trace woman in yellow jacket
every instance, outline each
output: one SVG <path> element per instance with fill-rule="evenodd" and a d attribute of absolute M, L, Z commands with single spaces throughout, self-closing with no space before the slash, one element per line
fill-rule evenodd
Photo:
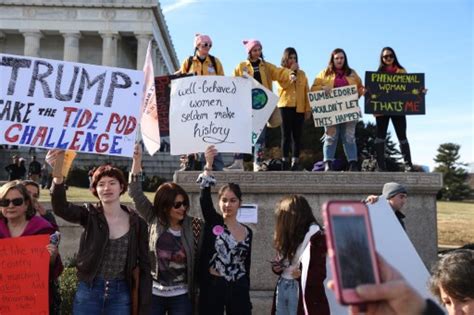
<path fill-rule="evenodd" d="M 328 94 L 331 89 L 351 85 L 357 85 L 359 97 L 363 95 L 365 91 L 360 78 L 354 70 L 349 67 L 346 55 L 343 49 L 337 48 L 332 53 L 327 68 L 319 73 L 314 82 L 311 91 L 325 90 Z M 356 143 L 355 138 L 355 131 L 357 120 L 325 127 L 324 143 L 323 150 L 325 166 L 325 171 L 329 171 L 333 170 L 332 165 L 336 150 L 339 136 L 341 136 L 346 157 L 349 162 L 349 171 L 358 171 L 357 160 L 358 160 Z"/>
<path fill-rule="evenodd" d="M 278 106 L 282 118 L 281 131 L 282 137 L 281 146 L 282 152 L 283 170 L 290 170 L 289 160 L 290 146 L 292 155 L 291 162 L 291 170 L 296 171 L 300 169 L 299 162 L 300 146 L 304 120 L 310 118 L 311 112 L 308 96 L 307 95 L 309 91 L 308 80 L 303 70 L 299 69 L 297 52 L 293 47 L 289 47 L 284 50 L 281 62 L 281 66 L 290 69 L 295 65 L 298 67 L 291 73 L 294 77 L 294 81 L 287 80 L 278 82 L 278 93 L 279 99 Z"/>
<path fill-rule="evenodd" d="M 272 91 L 272 81 L 279 81 L 290 80 L 292 70 L 296 69 L 296 64 L 293 69 L 279 68 L 272 64 L 264 60 L 262 52 L 262 45 L 259 40 L 253 39 L 243 41 L 248 56 L 247 60 L 239 63 L 233 72 L 233 76 L 243 76 L 244 73 L 252 77 L 268 89 Z M 263 153 L 265 146 L 265 136 L 266 126 L 262 131 L 254 146 L 254 171 L 262 170 L 261 165 L 263 161 Z M 236 154 L 234 157 L 234 163 L 223 170 L 243 170 L 243 154 Z"/>
<path fill-rule="evenodd" d="M 189 57 L 183 61 L 181 67 L 177 72 L 183 74 L 208 75 L 219 75 L 224 76 L 224 71 L 221 63 L 219 59 L 209 54 L 209 52 L 212 47 L 212 39 L 207 35 L 196 34 L 194 41 L 194 55 Z M 181 156 L 181 171 L 195 170 L 195 154 Z M 222 158 L 220 154 L 218 154 L 215 159 L 214 164 L 215 171 L 222 171 L 224 166 Z"/>

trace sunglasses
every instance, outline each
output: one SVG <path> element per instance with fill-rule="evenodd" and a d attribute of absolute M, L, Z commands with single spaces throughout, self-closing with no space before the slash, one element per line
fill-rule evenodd
<path fill-rule="evenodd" d="M 176 202 L 173 206 L 173 208 L 178 209 L 182 207 L 183 205 L 185 208 L 189 206 L 188 202 L 184 201 L 180 202 L 182 201 L 178 202 Z"/>
<path fill-rule="evenodd" d="M 204 43 L 202 44 L 201 45 L 201 46 L 207 48 L 207 47 L 211 48 L 212 46 L 212 44 L 210 43 Z"/>
<path fill-rule="evenodd" d="M 10 204 L 11 203 L 15 206 L 19 206 L 23 204 L 24 203 L 24 199 L 22 198 L 15 198 L 13 199 L 0 199 L 0 206 L 3 207 L 8 207 Z"/>
<path fill-rule="evenodd" d="M 393 54 L 390 54 L 382 56 L 383 59 L 393 59 L 394 57 L 394 55 Z"/>

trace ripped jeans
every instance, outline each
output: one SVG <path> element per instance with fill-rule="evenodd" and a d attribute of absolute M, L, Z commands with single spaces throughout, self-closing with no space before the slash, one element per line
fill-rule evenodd
<path fill-rule="evenodd" d="M 324 157 L 324 161 L 330 161 L 334 160 L 335 155 L 339 137 L 342 139 L 343 147 L 348 161 L 357 161 L 357 146 L 355 140 L 355 132 L 357 121 L 352 121 L 344 123 L 325 127 L 325 133 L 322 139 L 324 142 L 323 151 Z"/>

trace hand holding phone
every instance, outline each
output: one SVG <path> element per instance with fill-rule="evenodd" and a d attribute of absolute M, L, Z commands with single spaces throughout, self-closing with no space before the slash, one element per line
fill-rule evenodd
<path fill-rule="evenodd" d="M 376 256 L 374 241 L 367 206 L 363 203 L 359 201 L 329 201 L 323 205 L 323 217 L 326 228 L 328 253 L 331 269 L 334 279 L 336 297 L 341 304 L 347 305 L 365 303 L 357 294 L 355 289 L 358 285 L 367 284 L 376 284 L 380 283 L 380 279 Z"/>

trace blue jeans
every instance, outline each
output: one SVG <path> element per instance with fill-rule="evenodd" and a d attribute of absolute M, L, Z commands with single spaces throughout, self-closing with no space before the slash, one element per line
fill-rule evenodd
<path fill-rule="evenodd" d="M 191 302 L 187 293 L 181 295 L 170 297 L 164 297 L 153 295 L 152 300 L 152 304 L 151 311 L 150 315 L 166 315 L 164 314 L 173 315 L 192 315 L 192 307 Z"/>
<path fill-rule="evenodd" d="M 131 300 L 129 287 L 125 280 L 105 280 L 101 277 L 97 277 L 91 286 L 82 281 L 79 282 L 74 301 L 73 310 L 73 315 L 100 315 L 129 315 L 131 312 Z"/>
<path fill-rule="evenodd" d="M 343 147 L 348 161 L 357 161 L 357 148 L 355 138 L 355 132 L 357 121 L 351 121 L 349 122 L 325 127 L 325 134 L 323 137 L 324 142 L 323 151 L 324 157 L 324 161 L 330 161 L 334 160 L 334 158 L 338 142 L 339 137 L 342 139 Z"/>
<path fill-rule="evenodd" d="M 293 279 L 290 280 L 280 277 L 278 281 L 276 295 L 276 315 L 293 315 L 297 314 L 298 305 L 299 291 L 298 281 Z"/>
<path fill-rule="evenodd" d="M 266 129 L 267 127 L 265 126 L 262 131 L 259 137 L 254 145 L 254 162 L 258 164 L 262 163 L 264 160 L 264 155 L 266 135 Z"/>

